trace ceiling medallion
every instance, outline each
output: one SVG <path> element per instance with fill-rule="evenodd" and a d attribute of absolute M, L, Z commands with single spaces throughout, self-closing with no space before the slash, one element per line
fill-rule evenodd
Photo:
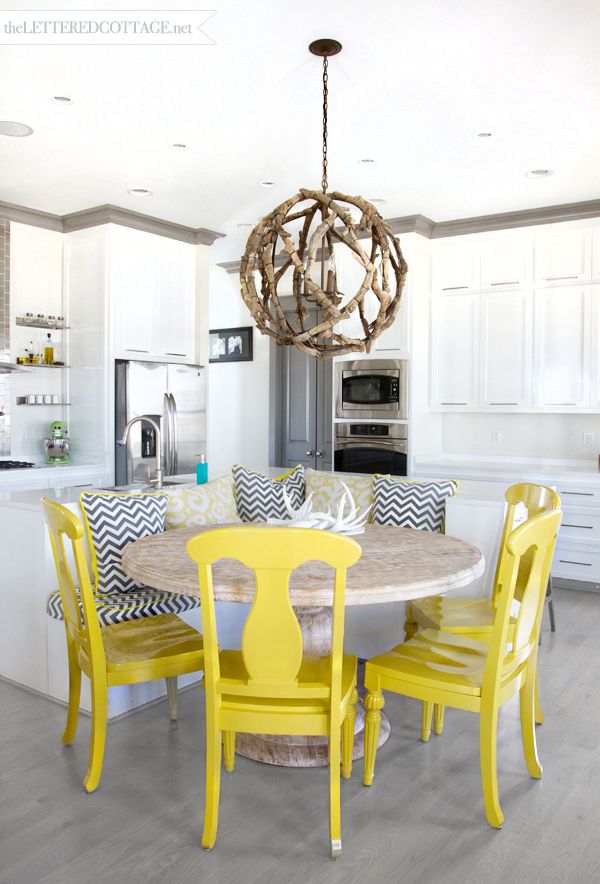
<path fill-rule="evenodd" d="M 278 345 L 294 346 L 311 355 L 324 359 L 351 352 L 369 352 L 373 342 L 396 318 L 408 269 L 397 238 L 373 204 L 361 197 L 328 191 L 327 167 L 328 57 L 341 51 L 341 43 L 331 39 L 321 39 L 310 44 L 309 51 L 323 58 L 323 153 L 321 191 L 302 188 L 261 220 L 250 233 L 240 267 L 241 295 L 261 333 L 272 336 Z M 347 247 L 362 269 L 364 274 L 357 290 L 350 294 L 339 290 L 334 251 L 335 245 Z M 295 318 L 286 313 L 277 288 L 283 278 L 288 293 L 290 272 L 292 297 L 295 302 Z M 362 335 L 358 337 L 344 333 L 344 323 L 358 310 Z M 318 319 L 309 325 L 310 312 L 316 310 Z M 360 220 L 351 214 L 353 207 Z"/>

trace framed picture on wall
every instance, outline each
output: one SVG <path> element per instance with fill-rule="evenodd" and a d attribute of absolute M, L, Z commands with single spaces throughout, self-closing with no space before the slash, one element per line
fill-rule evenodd
<path fill-rule="evenodd" d="M 209 363 L 217 363 L 253 361 L 253 327 L 244 327 L 209 330 Z"/>

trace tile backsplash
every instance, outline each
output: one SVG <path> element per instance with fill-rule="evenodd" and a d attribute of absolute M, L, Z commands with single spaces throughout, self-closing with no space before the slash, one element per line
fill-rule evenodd
<path fill-rule="evenodd" d="M 10 361 L 10 224 L 8 220 L 0 219 L 0 361 Z M 10 455 L 10 416 L 9 412 L 10 374 L 0 374 L 0 456 Z"/>

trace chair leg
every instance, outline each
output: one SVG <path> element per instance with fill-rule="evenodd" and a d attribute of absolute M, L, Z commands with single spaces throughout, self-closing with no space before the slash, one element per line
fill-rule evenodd
<path fill-rule="evenodd" d="M 536 661 L 535 670 L 535 677 L 534 700 L 534 711 L 535 723 L 539 725 L 543 724 L 545 719 L 541 706 L 539 695 L 539 674 L 537 662 Z"/>
<path fill-rule="evenodd" d="M 436 735 L 442 734 L 444 726 L 444 717 L 445 707 L 440 704 L 434 704 L 434 731 Z"/>
<path fill-rule="evenodd" d="M 552 581 L 552 577 L 550 577 L 548 583 L 545 600 L 548 605 L 551 632 L 556 632 L 556 627 L 553 604 L 553 597 L 552 592 L 553 586 Z"/>
<path fill-rule="evenodd" d="M 537 751 L 534 716 L 537 679 L 535 660 L 530 660 L 525 681 L 520 690 L 520 715 L 523 747 L 527 768 L 530 776 L 536 779 L 540 779 L 542 775 L 542 770 Z"/>
<path fill-rule="evenodd" d="M 220 788 L 221 748 L 222 738 L 221 733 L 216 727 L 216 723 L 213 716 L 209 716 L 207 708 L 206 749 L 206 770 L 204 827 L 202 837 L 202 848 L 211 849 L 216 841 L 218 822 Z"/>
<path fill-rule="evenodd" d="M 357 691 L 355 690 L 350 701 L 346 714 L 342 724 L 342 778 L 347 779 L 351 778 L 354 740 L 355 717 L 356 711 L 355 705 L 358 699 Z"/>
<path fill-rule="evenodd" d="M 223 731 L 223 749 L 225 769 L 229 772 L 233 772 L 235 763 L 235 748 L 236 736 L 235 731 Z"/>
<path fill-rule="evenodd" d="M 363 701 L 365 709 L 364 750 L 364 762 L 363 781 L 364 785 L 371 785 L 374 777 L 374 770 L 377 751 L 381 716 L 381 711 L 384 707 L 385 703 L 383 695 L 380 690 L 368 692 Z"/>
<path fill-rule="evenodd" d="M 74 741 L 76 734 L 80 701 L 81 683 L 81 671 L 77 657 L 77 651 L 74 643 L 68 640 L 67 643 L 69 670 L 69 696 L 67 720 L 64 732 L 61 739 L 64 745 L 69 745 Z"/>
<path fill-rule="evenodd" d="M 404 625 L 405 635 L 405 641 L 409 640 L 419 631 L 419 624 L 415 619 L 410 604 L 406 604 L 406 617 Z"/>
<path fill-rule="evenodd" d="M 421 742 L 429 742 L 431 733 L 431 728 L 434 703 L 422 701 L 421 735 Z"/>
<path fill-rule="evenodd" d="M 497 775 L 497 734 L 498 708 L 494 706 L 488 707 L 482 703 L 480 715 L 480 763 L 483 798 L 486 817 L 490 826 L 494 828 L 502 828 L 504 817 L 499 802 Z"/>
<path fill-rule="evenodd" d="M 105 678 L 92 675 L 91 684 L 92 711 L 90 745 L 90 755 L 88 769 L 84 779 L 84 787 L 88 793 L 94 792 L 99 783 L 102 771 L 106 737 L 107 719 L 108 690 Z"/>
<path fill-rule="evenodd" d="M 171 721 L 176 721 L 178 716 L 178 709 L 177 676 L 173 676 L 165 679 L 169 704 L 169 713 Z"/>
<path fill-rule="evenodd" d="M 338 728 L 336 733 L 329 734 L 329 776 L 330 798 L 330 850 L 332 859 L 338 859 L 341 855 L 342 850 L 341 833 L 341 819 L 340 772 L 340 747 L 341 735 Z"/>

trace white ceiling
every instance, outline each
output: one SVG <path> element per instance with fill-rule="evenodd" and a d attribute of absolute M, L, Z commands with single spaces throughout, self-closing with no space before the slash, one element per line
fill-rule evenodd
<path fill-rule="evenodd" d="M 206 227 L 228 234 L 212 248 L 218 260 L 239 256 L 247 231 L 236 224 L 253 221 L 302 186 L 320 185 L 320 61 L 306 51 L 310 40 L 329 35 L 343 42 L 344 51 L 330 62 L 330 182 L 332 187 L 388 201 L 380 209 L 388 218 L 421 212 L 437 221 L 600 197 L 600 64 L 599 59 L 600 3 L 593 0 L 304 0 L 214 0 L 216 13 L 205 28 L 215 40 L 215 46 L 0 47 L 0 118 L 27 122 L 35 131 L 31 138 L 0 137 L 0 199 L 63 215 L 107 202 L 195 227 Z M 534 167 L 555 170 L 551 178 L 531 181 L 523 174 Z M 155 195 L 139 199 L 126 194 L 130 186 L 149 186 Z M 70 95 L 74 104 L 64 108 L 49 100 L 53 94 Z M 33 3 L 1 0 L 0 8 L 32 8 Z M 169 148 L 174 141 L 188 143 L 187 152 Z M 141 4 L 144 9 L 166 5 L 158 0 Z M 272 189 L 259 186 L 264 178 L 277 181 Z M 360 157 L 373 157 L 374 165 L 358 165 Z M 477 138 L 481 131 L 492 131 L 493 138 Z"/>

